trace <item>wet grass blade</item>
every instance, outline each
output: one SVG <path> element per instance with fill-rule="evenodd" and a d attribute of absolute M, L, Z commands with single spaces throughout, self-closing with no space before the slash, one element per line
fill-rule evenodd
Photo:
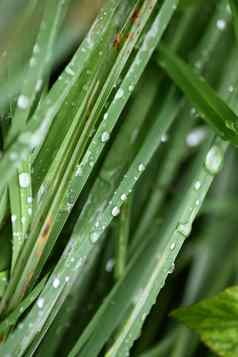
<path fill-rule="evenodd" d="M 236 115 L 222 99 L 218 97 L 214 90 L 210 87 L 206 81 L 201 77 L 186 63 L 167 48 L 162 45 L 159 50 L 158 63 L 165 69 L 168 74 L 184 92 L 192 102 L 193 104 L 205 119 L 221 137 L 229 141 L 235 145 L 238 143 L 237 134 L 237 127 L 238 119 Z"/>

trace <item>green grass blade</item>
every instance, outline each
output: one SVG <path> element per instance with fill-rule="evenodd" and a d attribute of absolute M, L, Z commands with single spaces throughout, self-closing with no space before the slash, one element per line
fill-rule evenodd
<path fill-rule="evenodd" d="M 182 88 L 182 89 L 190 99 L 204 118 L 216 131 L 221 137 L 232 142 L 236 146 L 238 142 L 236 130 L 238 118 L 232 110 L 228 107 L 224 101 L 217 96 L 215 92 L 202 77 L 198 76 L 192 68 L 173 53 L 161 45 L 158 60 L 160 64 L 175 81 L 178 86 Z"/>
<path fill-rule="evenodd" d="M 238 40 L 238 4 L 236 0 L 229 0 L 229 2 L 232 12 L 232 13 L 234 28 L 237 42 Z"/>
<path fill-rule="evenodd" d="M 73 58 L 69 66 L 71 70 L 76 74 L 73 77 L 65 70 L 60 79 L 55 84 L 45 99 L 43 104 L 34 114 L 31 120 L 27 125 L 26 128 L 20 128 L 24 132 L 16 138 L 6 151 L 1 160 L 0 161 L 0 171 L 3 173 L 1 178 L 0 187 L 0 191 L 14 174 L 20 164 L 34 148 L 39 146 L 44 140 L 55 116 L 57 114 L 71 89 L 84 69 L 91 55 L 95 48 L 101 41 L 101 37 L 105 32 L 112 21 L 112 18 L 119 5 L 117 1 L 112 0 L 107 2 L 106 2 L 90 31 Z"/>

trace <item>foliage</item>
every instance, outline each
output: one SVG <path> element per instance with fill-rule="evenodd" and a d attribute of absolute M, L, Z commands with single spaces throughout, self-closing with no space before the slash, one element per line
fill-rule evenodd
<path fill-rule="evenodd" d="M 40 1 L 7 1 L 0 5 L 1 67 L 0 107 L 1 111 L 0 204 L 0 306 L 1 356 L 128 356 L 197 356 L 202 347 L 197 335 L 168 316 L 171 311 L 182 304 L 188 305 L 219 292 L 228 285 L 237 283 L 237 245 L 232 233 L 237 227 L 236 177 L 237 171 L 236 147 L 238 142 L 237 69 L 237 6 L 235 1 L 123 0 L 109 0 L 98 2 L 59 0 Z M 230 324 L 228 311 L 236 311 L 235 287 L 217 296 L 193 306 L 179 309 L 175 316 L 200 333 L 204 341 L 215 351 L 225 356 L 235 356 L 236 332 L 219 328 Z M 209 322 L 209 330 L 203 328 Z M 218 320 L 221 312 L 223 321 Z"/>

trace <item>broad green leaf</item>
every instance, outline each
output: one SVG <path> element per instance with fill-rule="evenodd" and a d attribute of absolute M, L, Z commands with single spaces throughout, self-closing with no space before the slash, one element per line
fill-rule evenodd
<path fill-rule="evenodd" d="M 202 115 L 202 116 L 216 131 L 222 138 L 231 142 L 236 145 L 238 144 L 238 117 L 230 108 L 215 92 L 203 78 L 196 73 L 193 68 L 164 46 L 160 46 L 157 60 L 162 67 L 175 82 L 184 92 L 187 97 L 191 100 L 193 104 Z"/>
<path fill-rule="evenodd" d="M 238 328 L 237 324 L 238 318 L 238 287 L 232 287 L 227 289 L 223 292 L 209 299 L 204 300 L 194 305 L 176 310 L 171 314 L 176 318 L 200 334 L 202 340 L 215 352 L 220 356 L 231 357 L 238 355 Z"/>

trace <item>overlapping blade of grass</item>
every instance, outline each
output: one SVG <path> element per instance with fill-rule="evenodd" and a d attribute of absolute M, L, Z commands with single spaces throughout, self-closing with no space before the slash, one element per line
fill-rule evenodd
<path fill-rule="evenodd" d="M 214 91 L 203 78 L 198 76 L 191 67 L 179 58 L 167 48 L 163 46 L 160 46 L 158 60 L 160 64 L 174 80 L 178 86 L 180 86 L 196 107 L 203 117 L 221 137 L 236 145 L 238 144 L 237 132 L 238 118 L 232 110 L 217 96 L 216 96 Z"/>
<path fill-rule="evenodd" d="M 122 72 L 132 52 L 145 25 L 155 6 L 156 1 L 151 2 L 145 1 L 140 9 L 139 7 L 139 1 L 137 1 L 130 11 L 126 24 L 122 29 L 120 33 L 119 31 L 116 36 L 121 37 L 120 43 L 117 45 L 122 47 L 108 76 L 106 81 L 101 90 L 97 101 L 93 107 L 93 109 L 88 120 L 94 124 L 91 130 L 87 135 L 89 139 L 92 135 L 92 131 L 94 130 L 102 112 L 107 104 L 108 99 L 113 90 L 118 84 L 119 79 Z M 44 163 L 45 159 L 48 154 L 49 148 L 48 150 L 49 143 L 46 143 L 45 148 L 45 154 L 39 155 L 37 163 Z M 138 19 L 134 19 L 133 14 L 137 11 L 140 15 Z M 36 164 L 37 170 L 36 176 L 39 181 L 40 171 Z M 60 142 L 61 136 L 59 135 L 58 141 Z M 114 56 L 115 58 L 115 53 L 118 49 L 114 50 Z M 65 107 L 66 111 L 69 108 Z M 41 164 L 45 167 L 47 165 Z M 52 140 L 56 140 L 53 137 Z M 100 53 L 100 50 L 97 51 Z"/>
<path fill-rule="evenodd" d="M 139 134 L 139 130 L 143 125 L 148 111 L 155 97 L 157 90 L 157 81 L 152 81 L 153 75 L 146 72 L 148 77 L 142 87 L 138 92 L 134 102 L 133 102 L 126 119 L 123 123 L 116 137 L 99 173 L 99 176 L 90 192 L 88 199 L 77 223 L 77 226 L 81 229 L 85 226 L 85 222 L 97 222 L 98 217 L 109 200 L 118 183 L 118 181 L 129 163 L 135 152 L 135 145 Z M 88 261 L 80 272 L 80 278 L 88 267 Z M 90 259 L 95 250 L 97 250 L 100 245 L 94 245 L 93 251 L 90 255 Z M 59 311 L 57 319 L 62 321 L 62 317 Z M 78 296 L 82 296 L 82 291 L 78 290 Z M 73 262 L 76 258 L 72 258 Z M 64 304 L 66 306 L 67 299 Z M 65 309 L 63 305 L 61 309 Z M 55 329 L 51 332 L 54 333 Z"/>
<path fill-rule="evenodd" d="M 65 188 L 65 184 L 72 170 L 72 164 L 68 166 L 64 176 L 57 176 L 54 183 L 56 190 L 52 192 L 55 196 L 52 203 L 49 208 L 44 206 L 39 206 L 39 209 L 36 215 L 36 222 L 37 223 L 33 222 L 33 229 L 29 238 L 19 259 L 18 263 L 17 268 L 12 277 L 5 296 L 2 302 L 4 305 L 4 299 L 5 301 L 15 288 L 15 293 L 11 296 L 11 300 L 14 307 L 14 302 L 19 293 L 21 296 L 25 294 L 28 287 L 27 283 L 25 281 L 21 285 L 22 276 L 22 269 L 27 279 L 26 281 L 29 281 L 29 274 L 32 274 L 35 270 L 44 252 L 45 247 L 47 243 L 47 239 L 51 226 L 51 220 L 54 216 L 53 214 L 55 210 L 58 210 L 58 201 L 61 194 L 61 190 Z M 88 92 L 88 96 L 81 105 L 79 109 L 78 116 L 76 116 L 76 126 L 77 124 L 77 120 L 83 113 L 87 105 L 91 95 L 91 91 L 93 86 L 95 82 L 93 82 L 90 87 Z M 41 221 L 42 217 L 38 214 L 46 210 L 47 214 L 46 223 L 42 228 Z M 68 143 L 67 139 L 71 140 L 71 143 L 74 144 L 73 136 L 71 131 L 69 131 L 69 135 L 66 139 L 66 145 Z M 20 286 L 20 293 L 16 288 L 16 281 Z M 73 157 L 74 160 L 71 160 L 74 164 L 75 158 Z M 38 241 L 36 240 L 39 235 Z M 73 124 L 73 129 L 75 128 Z M 66 150 L 68 149 L 66 146 Z"/>
<path fill-rule="evenodd" d="M 92 241 L 97 241 L 118 211 L 123 202 L 120 198 L 123 194 L 127 196 L 144 170 L 138 170 L 141 164 L 146 165 L 150 159 L 154 151 L 158 144 L 158 134 L 159 139 L 169 125 L 166 120 L 162 129 L 160 123 L 156 122 L 156 126 L 151 129 L 145 144 L 137 156 L 120 186 L 118 190 L 105 210 L 103 215 L 100 216 L 94 232 L 92 229 L 90 222 L 85 222 L 86 226 L 79 242 L 78 243 L 77 238 L 79 233 L 75 232 L 73 237 L 69 244 L 67 249 L 57 265 L 57 270 L 53 273 L 52 277 L 49 281 L 49 288 L 45 288 L 44 297 L 45 303 L 44 312 L 39 321 L 38 316 L 38 306 L 34 308 L 28 317 L 34 320 L 38 319 L 35 325 L 38 330 L 39 326 L 43 326 L 47 317 L 64 290 L 69 283 L 64 278 L 69 275 L 73 282 L 74 280 L 73 274 L 78 274 L 77 270 L 85 261 L 93 246 Z M 166 1 L 163 6 L 152 27 L 145 38 L 146 52 L 144 47 L 143 51 L 138 53 L 141 70 L 136 78 L 133 78 L 135 84 L 136 83 L 150 57 L 155 46 L 158 42 L 165 28 L 158 20 L 164 20 L 164 24 L 168 24 L 177 3 L 176 1 Z M 32 330 L 26 339 L 22 342 L 21 337 L 19 340 L 20 354 L 24 351 L 26 347 L 32 339 L 36 330 Z M 77 267 L 72 266 L 72 261 L 75 261 L 75 257 L 78 261 Z M 52 301 L 48 301 L 47 295 L 50 293 Z M 5 345 L 4 349 L 8 349 L 10 346 Z M 120 110 L 124 106 L 119 105 Z M 16 331 L 17 336 L 20 331 Z M 134 66 L 138 66 L 137 62 Z M 130 96 L 128 92 L 127 98 Z M 119 99 L 115 100 L 120 102 Z"/>
<path fill-rule="evenodd" d="M 98 177 L 94 185 L 84 206 L 82 213 L 77 221 L 73 235 L 74 237 L 81 236 L 91 222 L 97 226 L 101 214 L 105 209 L 122 176 L 134 155 L 138 144 L 137 142 L 140 131 L 145 121 L 147 113 L 155 98 L 157 90 L 157 81 L 152 81 L 152 74 L 147 73 L 148 78 L 142 89 L 140 89 L 131 107 L 127 116 L 127 120 L 123 122 L 119 132 L 114 140 L 111 148 L 103 164 Z M 92 246 L 93 251 L 97 248 L 98 244 Z M 74 262 L 77 258 L 72 257 L 70 261 Z M 82 269 L 86 269 L 88 262 L 81 268 Z M 82 257 L 78 259 L 80 262 L 84 259 Z M 89 242 L 91 246 L 93 240 L 93 235 L 92 238 L 92 242 Z M 82 270 L 78 273 L 82 275 Z"/>
<path fill-rule="evenodd" d="M 60 2 L 52 0 L 48 2 L 44 9 L 44 13 L 36 42 L 33 49 L 32 57 L 30 58 L 29 65 L 17 103 L 16 111 L 11 123 L 10 129 L 7 135 L 7 140 L 6 147 L 11 142 L 13 138 L 17 136 L 25 126 L 32 106 L 37 95 L 43 84 L 43 79 L 49 70 L 50 63 L 52 58 L 54 45 L 58 31 L 60 25 L 67 6 L 69 2 L 62 1 Z M 16 175 L 12 180 L 9 186 L 10 204 L 12 217 L 13 241 L 12 269 L 15 263 L 25 239 L 27 231 L 31 222 L 32 214 L 32 199 L 31 176 L 31 161 L 29 157 L 21 163 L 17 171 Z"/>
<path fill-rule="evenodd" d="M 100 18 L 98 21 L 99 22 L 97 25 L 97 20 L 90 33 L 89 31 L 88 38 L 83 42 L 82 46 L 88 46 L 90 43 L 89 50 L 86 55 L 85 50 L 81 51 L 79 51 L 79 56 L 81 59 L 85 59 L 85 64 L 87 63 L 86 58 L 87 60 L 87 54 L 90 53 L 91 49 L 91 42 L 89 42 L 93 40 L 90 38 L 94 35 L 97 39 L 96 44 L 98 44 L 103 43 L 104 37 L 103 35 L 109 31 L 110 31 L 111 25 L 112 23 L 113 25 L 113 20 L 111 17 L 109 24 L 107 18 L 106 20 L 104 14 L 102 17 L 100 14 Z M 75 78 L 76 74 L 72 77 L 71 72 L 69 74 L 66 67 L 66 69 L 64 73 L 66 78 L 65 79 L 66 83 L 70 84 L 70 88 L 67 90 L 70 91 L 73 86 L 74 85 L 70 83 L 75 81 L 70 78 Z M 49 97 L 51 95 L 48 95 L 45 100 L 42 104 L 38 109 L 39 112 L 43 111 L 46 105 L 50 106 L 49 105 L 50 102 Z M 101 28 L 104 25 L 102 24 L 107 25 L 106 30 L 102 31 L 101 32 L 100 40 L 98 37 L 98 33 L 97 33 Z M 82 61 L 78 63 L 79 69 L 79 76 L 82 71 L 84 67 L 83 65 L 83 61 Z M 45 135 L 47 134 L 47 129 L 44 124 L 42 124 L 43 126 L 39 131 L 43 130 Z M 13 278 L 13 283 L 11 279 L 11 284 L 8 290 L 9 291 L 13 287 L 14 290 L 14 276 Z M 30 141 L 29 133 L 27 134 L 28 133 L 24 134 L 24 140 L 29 139 Z M 102 9 L 105 10 L 108 8 L 110 14 L 109 7 L 111 11 L 111 7 L 108 5 L 111 5 L 111 1 L 110 4 L 107 4 L 106 9 Z M 23 268 L 20 264 L 19 265 L 18 263 L 17 269 L 18 271 Z M 35 121 L 34 120 L 35 116 L 33 116 L 32 121 L 31 119 L 30 124 Z M 60 83 L 63 81 L 63 77 L 57 82 Z M 116 8 L 114 6 L 112 13 L 114 13 Z M 62 102 L 65 98 L 64 97 L 60 99 Z M 51 121 L 54 117 L 52 114 L 51 119 Z M 42 228 L 41 225 L 37 228 Z M 37 116 L 37 110 L 36 112 L 36 118 Z M 28 239 L 28 244 L 30 244 L 29 241 Z M 77 58 L 77 53 L 76 55 L 76 60 Z M 73 69 L 70 66 L 71 70 Z M 31 242 L 34 244 L 34 241 Z M 34 234 L 34 230 L 32 233 Z M 25 255 L 26 257 L 27 259 L 27 255 Z M 37 137 L 36 140 L 38 141 Z M 20 268 L 19 270 L 19 266 L 20 265 Z M 96 49 L 98 48 L 97 46 Z M 87 96 L 87 91 L 86 94 Z M 82 111 L 82 106 L 81 109 Z"/>
<path fill-rule="evenodd" d="M 0 274 L 0 297 L 2 297 L 4 293 L 6 287 L 7 281 L 7 271 L 1 271 Z"/>
<path fill-rule="evenodd" d="M 86 136 L 87 132 L 80 139 L 77 143 L 77 132 L 72 124 L 71 127 L 53 163 L 52 168 L 49 172 L 48 176 L 42 186 L 46 186 L 50 187 L 50 191 L 47 192 L 47 201 L 43 204 L 42 211 L 40 206 L 36 213 L 37 221 L 32 224 L 36 227 L 31 234 L 35 237 L 37 237 L 37 227 L 41 229 L 42 213 L 46 207 L 46 222 L 45 226 L 48 226 L 49 215 L 53 221 L 55 215 L 54 211 L 58 212 L 59 220 L 61 219 L 61 229 L 64 222 L 62 218 L 62 212 L 60 212 L 59 201 L 64 192 L 66 191 L 67 209 L 66 213 L 63 215 L 67 218 L 73 205 L 72 203 L 68 204 L 68 192 L 72 191 L 65 183 L 68 179 L 68 175 L 64 174 L 64 181 L 62 177 L 64 170 L 69 171 L 64 164 L 69 166 L 68 161 L 73 162 L 76 177 L 78 174 L 78 169 L 75 160 L 79 160 L 80 157 L 79 152 L 80 149 L 82 154 L 82 149 L 84 137 Z M 37 259 L 32 258 L 32 262 L 29 261 L 27 253 L 31 252 L 35 241 L 31 235 L 23 257 L 28 259 L 29 270 L 33 271 L 33 266 L 37 266 Z M 77 123 L 80 118 L 80 110 L 82 115 L 85 105 L 83 105 L 76 114 L 75 119 L 75 124 L 77 127 Z M 105 54 L 107 51 L 107 42 L 103 42 L 104 51 L 100 50 Z M 68 145 L 74 150 L 74 154 L 70 153 Z M 94 84 L 88 90 L 88 94 L 92 93 L 92 87 Z M 53 195 L 53 202 L 50 207 L 50 200 Z M 37 251 L 40 249 L 36 243 L 35 250 Z M 65 155 L 64 151 L 68 151 L 68 155 Z M 75 136 L 76 143 L 72 138 L 74 136 Z M 99 63 L 97 67 L 101 67 L 101 63 Z M 60 183 L 61 189 L 57 188 Z M 19 264 L 23 266 L 22 260 Z M 75 159 L 72 161 L 71 155 Z M 48 256 L 50 252 L 50 249 L 48 249 Z M 88 124 L 90 121 L 90 117 L 87 122 Z M 64 159 L 60 160 L 63 155 Z M 101 60 L 103 63 L 103 55 Z M 70 209 L 67 208 L 70 204 Z M 91 116 L 91 123 L 93 118 Z M 74 147 L 76 144 L 76 150 Z M 83 123 L 79 124 L 82 126 Z M 56 236 L 54 240 L 58 237 Z M 47 208 L 48 204 L 49 208 Z M 43 227 L 42 231 L 44 231 Z"/>
<path fill-rule="evenodd" d="M 88 120 L 94 124 L 91 130 L 95 130 L 95 127 L 101 113 L 107 103 L 108 98 L 113 89 L 117 84 L 122 71 L 123 70 L 132 51 L 144 27 L 146 22 L 152 11 L 154 7 L 156 2 L 150 3 L 149 7 L 146 1 L 140 9 L 140 21 L 133 22 L 133 12 L 138 11 L 138 6 L 139 2 L 136 2 L 132 9 L 131 13 L 129 15 L 127 22 L 131 23 L 132 21 L 132 26 L 127 25 L 129 33 L 123 33 L 124 37 L 127 36 L 124 44 L 118 55 L 107 79 L 101 91 L 98 99 L 94 106 L 92 111 Z M 37 161 L 37 163 L 45 162 L 45 158 L 48 153 L 49 149 L 47 143 L 45 146 L 45 152 L 46 152 L 44 156 L 40 155 Z M 36 178 L 39 179 L 39 169 L 37 168 Z M 90 135 L 90 131 L 87 135 L 89 139 L 92 134 Z M 60 141 L 60 138 L 57 140 Z"/>
<path fill-rule="evenodd" d="M 119 220 L 116 227 L 116 249 L 114 269 L 114 275 L 116 280 L 120 280 L 123 275 L 124 275 L 126 267 L 127 259 L 128 242 L 129 236 L 131 216 L 130 214 L 131 206 L 131 198 L 129 198 L 122 208 L 120 213 Z"/>
<path fill-rule="evenodd" d="M 86 265 L 84 270 L 80 273 L 80 278 L 75 281 L 75 283 L 60 309 L 56 308 L 56 312 L 57 314 L 52 324 L 52 321 L 49 322 L 49 330 L 47 331 L 45 327 L 42 330 L 41 334 L 36 336 L 31 346 L 31 350 L 34 347 L 39 346 L 38 355 L 52 355 L 58 351 L 62 351 L 61 347 L 65 351 L 67 348 L 67 344 L 66 340 L 64 336 L 75 317 L 78 312 L 79 305 L 85 304 L 85 296 L 89 293 L 91 285 L 92 275 L 95 274 L 95 267 L 97 270 L 98 266 L 94 264 L 97 263 L 98 254 L 103 247 L 103 245 L 98 245 L 93 253 L 89 258 Z M 44 338 L 41 344 L 39 344 L 44 336 Z"/>
<path fill-rule="evenodd" d="M 15 13 L 14 24 L 8 23 L 8 29 L 0 33 L 1 39 L 1 52 L 3 55 L 0 60 L 1 66 L 1 75 L 3 75 L 4 79 L 1 86 L 1 90 L 0 107 L 2 112 L 9 105 L 11 100 L 13 100 L 13 92 L 16 96 L 17 91 L 22 85 L 24 76 L 23 72 L 24 72 L 23 68 L 28 57 L 36 35 L 38 31 L 44 5 L 43 2 L 37 4 L 37 0 L 30 0 Z M 34 27 L 31 27 L 31 31 L 28 30 L 35 15 L 35 19 Z M 0 13 L 6 15 L 6 11 L 2 10 Z M 19 46 L 19 42 L 22 41 L 20 48 Z"/>
<path fill-rule="evenodd" d="M 0 201 L 0 226 L 1 226 L 6 215 L 6 214 L 8 207 L 8 193 L 6 189 L 5 188 L 1 194 Z"/>
<path fill-rule="evenodd" d="M 180 119 L 176 126 L 175 132 L 169 140 L 167 154 L 164 160 L 161 164 L 160 170 L 155 184 L 155 188 L 152 195 L 147 204 L 136 231 L 135 238 L 130 250 L 133 252 L 133 248 L 146 231 L 161 206 L 167 191 L 184 157 L 189 149 L 186 145 L 186 135 L 194 125 L 194 121 L 190 119 L 192 114 L 193 117 L 194 110 L 185 102 L 179 114 Z M 191 56 L 192 57 L 191 61 L 201 73 L 205 71 L 208 62 L 219 42 L 222 38 L 223 34 L 216 26 L 218 19 L 223 18 L 227 24 L 229 21 L 229 15 L 226 9 L 226 2 L 221 2 L 218 6 L 198 46 L 195 51 Z M 228 88 L 234 88 L 229 84 L 233 82 L 228 77 L 228 84 L 224 83 L 224 92 Z M 231 70 L 229 68 L 228 72 L 233 75 Z M 180 44 L 175 40 L 177 46 Z M 178 47 L 172 46 L 176 49 Z"/>
<path fill-rule="evenodd" d="M 134 306 L 128 315 L 116 336 L 111 347 L 106 355 L 111 356 L 125 355 L 134 339 L 137 338 L 141 327 L 143 323 L 143 319 L 148 313 L 163 284 L 166 277 L 171 271 L 171 267 L 178 252 L 184 240 L 190 233 L 193 222 L 212 182 L 215 175 L 219 172 L 225 151 L 228 145 L 219 138 L 213 139 L 213 135 L 210 135 L 210 142 L 207 144 L 198 158 L 190 183 L 189 188 L 185 193 L 184 197 L 179 205 L 178 203 L 181 199 L 180 194 L 177 202 L 178 206 L 176 213 L 164 227 L 162 231 L 162 240 L 158 243 L 157 239 L 149 243 L 150 254 L 147 256 L 145 247 L 143 246 L 138 265 L 142 263 L 144 258 L 147 261 L 153 257 L 152 251 L 156 252 L 155 255 L 158 263 L 153 262 L 150 273 L 145 281 L 145 285 L 140 284 L 139 298 L 134 302 Z M 120 287 L 120 281 L 109 296 L 106 304 L 100 308 L 96 316 L 80 339 L 72 352 L 71 356 L 77 355 L 80 350 L 80 355 L 85 356 L 89 353 L 98 353 L 106 341 L 110 336 L 114 325 L 114 329 L 119 322 L 115 320 L 115 307 L 121 311 L 121 317 L 129 307 L 129 292 L 131 287 L 131 298 L 136 295 L 136 290 L 133 291 L 133 280 L 137 278 L 130 272 L 122 281 Z M 101 325 L 102 321 L 110 326 L 110 331 L 105 329 L 103 332 L 95 334 L 96 327 Z M 135 274 L 140 275 L 140 283 L 143 281 L 138 266 Z M 236 97 L 232 96 L 232 108 Z M 158 251 L 153 244 L 158 244 Z M 166 256 L 165 261 L 161 258 Z M 171 262 L 169 257 L 173 257 Z M 127 294 L 125 299 L 125 290 Z M 113 306 L 110 301 L 114 302 Z M 143 266 L 145 270 L 145 263 Z"/>
<path fill-rule="evenodd" d="M 229 0 L 229 2 L 232 12 L 233 21 L 234 27 L 236 38 L 238 41 L 238 5 L 236 0 Z"/>
<path fill-rule="evenodd" d="M 35 301 L 43 289 L 47 280 L 48 276 L 48 273 L 36 286 L 32 291 L 21 303 L 21 304 L 0 323 L 0 334 L 4 333 L 9 330 L 10 327 L 14 327 L 18 320 L 21 316 Z"/>
<path fill-rule="evenodd" d="M 156 357 L 160 356 L 162 357 L 166 357 L 169 355 L 171 348 L 173 344 L 174 339 L 176 335 L 176 332 L 173 331 L 173 333 L 171 333 L 158 344 L 158 346 L 156 346 L 145 352 L 139 355 L 141 357 Z"/>
<path fill-rule="evenodd" d="M 61 130 L 62 125 L 64 125 L 66 130 L 71 123 L 67 114 L 69 110 L 74 113 L 77 108 L 77 102 L 80 102 L 78 95 L 79 90 L 87 84 L 88 78 L 96 76 L 92 68 L 92 63 L 98 61 L 98 57 L 102 56 L 103 51 L 99 46 L 94 52 L 90 59 L 90 65 L 87 67 L 85 72 L 90 75 L 84 77 L 84 72 L 81 77 L 83 77 L 71 91 L 70 95 L 67 96 L 67 100 L 62 107 L 58 116 L 54 122 L 51 131 L 52 135 L 48 137 L 35 161 L 35 166 L 37 171 L 35 176 L 40 183 L 41 183 L 43 175 L 41 171 L 47 171 L 46 159 L 49 154 L 49 148 L 53 160 L 54 152 L 60 144 L 64 137 Z M 133 38 L 133 42 L 129 40 L 129 35 L 127 38 L 123 47 L 118 56 L 118 49 L 113 49 L 113 44 L 114 36 L 119 36 L 120 32 L 116 35 L 117 22 L 122 20 L 119 17 L 120 13 L 119 13 L 110 27 L 114 27 L 115 34 L 112 33 L 112 39 L 101 37 L 101 45 L 106 43 L 107 49 L 107 57 L 111 57 L 115 62 L 107 80 L 101 89 L 98 99 L 93 107 L 88 120 L 93 126 L 91 130 L 94 130 L 101 113 L 101 111 L 107 103 L 107 99 L 113 88 L 117 86 L 119 77 L 134 46 L 134 37 Z M 127 9 L 126 14 L 129 12 L 125 27 L 126 29 L 122 29 L 124 36 L 127 35 L 123 32 L 127 30 L 129 31 L 131 23 L 131 12 L 133 13 L 139 4 L 138 0 L 133 6 L 133 4 Z M 74 73 L 69 65 L 67 70 L 71 77 Z M 103 63 L 108 62 L 107 66 L 111 68 L 108 64 L 111 64 L 106 57 L 102 62 Z M 58 131 L 57 142 L 55 139 L 55 132 Z M 87 136 L 89 140 L 90 138 L 89 132 Z M 133 25 L 132 29 L 137 30 Z"/>
<path fill-rule="evenodd" d="M 70 203 L 72 206 L 83 188 L 87 180 L 93 169 L 93 165 L 90 165 L 90 161 L 96 163 L 106 143 L 102 138 L 105 133 L 109 136 L 131 94 L 130 88 L 135 86 L 141 75 L 164 31 L 176 7 L 177 1 L 169 1 L 164 3 L 160 11 L 151 27 L 145 37 L 142 46 L 139 50 L 112 102 L 110 106 L 90 144 L 79 166 L 75 168 L 75 170 L 68 184 L 68 190 L 70 193 Z M 63 198 L 61 203 L 57 205 L 59 212 L 61 209 L 60 222 L 56 219 L 56 223 L 54 226 L 55 231 L 53 238 L 49 242 L 46 257 L 46 254 L 40 268 L 38 266 L 38 271 L 40 271 L 45 259 L 49 254 L 56 239 L 61 229 L 64 222 L 62 215 L 62 211 L 67 218 L 67 207 L 69 202 L 67 194 Z M 22 294 L 22 289 L 31 284 L 31 278 L 29 281 L 29 273 L 33 274 L 30 264 L 28 264 L 26 271 L 25 269 L 26 274 L 21 275 L 21 279 L 18 283 L 16 290 L 15 285 L 18 279 L 16 277 L 14 280 L 8 291 L 8 297 L 10 293 L 14 287 L 15 291 L 12 301 L 16 302 Z M 42 232 L 44 232 L 44 228 L 48 226 L 49 222 L 47 216 Z M 42 236 L 40 235 L 35 247 L 37 250 L 37 245 L 41 240 Z M 79 180 L 77 173 L 78 169 L 82 172 Z M 32 264 L 35 261 L 31 260 Z"/>
<path fill-rule="evenodd" d="M 117 1 L 113 0 L 109 0 L 102 9 L 99 15 L 95 21 L 92 27 L 79 49 L 74 56 L 69 66 L 74 73 L 74 77 L 67 73 L 67 68 L 64 72 L 61 77 L 54 85 L 44 101 L 44 103 L 34 114 L 31 120 L 26 126 L 26 128 L 20 128 L 24 132 L 16 138 L 5 152 L 0 162 L 0 169 L 3 174 L 2 175 L 0 186 L 0 191 L 13 175 L 20 164 L 34 148 L 38 146 L 42 143 L 55 116 L 57 114 L 71 89 L 78 79 L 88 62 L 92 53 L 101 41 L 103 35 L 113 21 L 113 17 L 119 5 Z M 17 152 L 17 159 L 14 158 Z"/>
<path fill-rule="evenodd" d="M 183 304 L 187 305 L 192 303 L 203 296 L 209 296 L 223 289 L 226 284 L 230 279 L 234 266 L 234 259 L 237 260 L 237 254 L 233 254 L 236 249 L 236 243 L 232 239 L 232 233 L 235 227 L 229 219 L 224 223 L 215 216 L 204 226 L 202 234 L 202 239 L 199 241 L 194 253 L 192 266 L 185 289 L 183 300 Z M 171 352 L 171 356 L 181 357 L 186 353 L 189 357 L 193 354 L 198 343 L 198 339 L 187 329 L 180 327 L 177 332 L 177 338 L 175 339 L 173 348 Z M 235 183 L 231 183 L 230 174 L 234 166 L 234 154 L 230 152 L 226 160 L 224 169 L 217 182 L 213 195 L 217 197 L 216 202 L 223 199 L 231 188 Z M 223 262 L 223 270 L 222 274 L 216 274 L 222 260 Z M 222 240 L 225 232 L 227 240 Z"/>
<path fill-rule="evenodd" d="M 70 0 L 62 1 L 51 0 L 46 4 L 38 35 L 36 40 L 25 76 L 19 97 L 18 96 L 16 111 L 11 123 L 11 126 L 8 135 L 8 143 L 21 132 L 25 125 L 31 110 L 31 107 L 38 93 L 42 86 L 44 77 L 50 69 L 49 67 L 53 54 L 53 49 L 61 22 L 67 7 L 69 4 Z"/>
<path fill-rule="evenodd" d="M 185 193 L 182 200 L 179 196 L 177 203 L 180 201 L 179 207 L 174 211 L 174 215 L 168 218 L 168 221 L 161 233 L 163 235 L 159 242 L 157 237 L 146 245 L 141 245 L 140 250 L 130 263 L 126 275 L 115 287 L 99 310 L 71 353 L 70 357 L 77 355 L 80 351 L 80 356 L 86 356 L 90 354 L 97 354 L 120 322 L 125 321 L 117 333 L 112 345 L 107 354 L 108 356 L 119 355 L 125 355 L 138 335 L 144 320 L 164 283 L 167 276 L 180 249 L 182 244 L 190 232 L 192 223 L 195 218 L 201 204 L 214 177 L 214 172 L 208 171 L 204 164 L 214 147 L 219 147 L 221 161 L 225 145 L 218 138 L 217 140 L 211 139 L 200 154 L 195 167 L 192 171 L 189 188 Z M 200 190 L 193 189 L 195 182 L 200 182 L 201 186 Z M 102 321 L 104 321 L 104 329 L 100 331 L 99 326 L 101 326 Z M 116 318 L 115 309 L 120 311 L 120 315 Z M 135 277 L 140 276 L 140 281 Z"/>

